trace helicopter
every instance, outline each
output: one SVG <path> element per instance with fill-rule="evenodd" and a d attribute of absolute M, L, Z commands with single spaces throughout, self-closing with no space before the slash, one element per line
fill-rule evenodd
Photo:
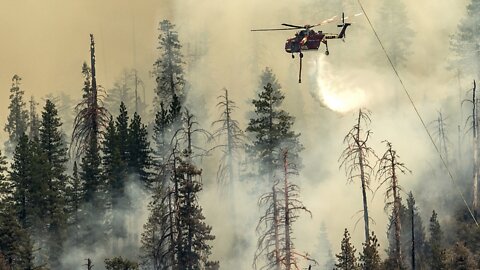
<path fill-rule="evenodd" d="M 285 51 L 291 54 L 293 59 L 295 57 L 294 53 L 298 53 L 300 61 L 299 83 L 301 83 L 301 77 L 302 61 L 303 55 L 302 51 L 318 50 L 322 42 L 326 47 L 325 55 L 329 55 L 328 44 L 328 39 L 340 39 L 344 40 L 346 36 L 346 29 L 352 24 L 344 22 L 349 17 L 345 17 L 343 12 L 342 17 L 339 21 L 336 16 L 316 24 L 300 26 L 291 24 L 283 23 L 284 28 L 274 28 L 254 29 L 250 30 L 255 32 L 260 31 L 275 31 L 296 30 L 303 29 L 296 33 L 294 37 L 287 39 L 285 45 Z M 338 34 L 329 33 L 325 33 L 322 31 L 314 31 L 312 28 L 334 22 L 340 21 L 342 22 L 336 26 L 342 28 Z M 361 13 L 353 15 L 356 16 L 362 15 Z"/>

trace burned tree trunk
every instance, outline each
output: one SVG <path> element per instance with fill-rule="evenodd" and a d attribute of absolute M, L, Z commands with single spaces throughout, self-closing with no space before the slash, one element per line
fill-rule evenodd
<path fill-rule="evenodd" d="M 288 151 L 284 150 L 282 154 L 283 168 L 283 186 L 279 186 L 281 182 L 277 180 L 272 187 L 272 191 L 265 194 L 259 199 L 259 204 L 267 206 L 265 213 L 260 219 L 257 227 L 257 231 L 260 235 L 258 242 L 253 265 L 254 269 L 273 269 L 278 270 L 283 269 L 288 270 L 295 269 L 299 269 L 299 259 L 305 259 L 316 263 L 317 262 L 308 255 L 295 251 L 292 236 L 293 231 L 292 227 L 294 223 L 298 218 L 300 212 L 304 212 L 311 213 L 303 204 L 299 199 L 299 187 L 289 181 L 289 175 L 296 174 L 295 165 L 288 162 Z M 262 256 L 266 258 L 266 262 L 263 267 L 258 267 L 258 261 Z"/>
<path fill-rule="evenodd" d="M 291 249 L 291 240 L 290 236 L 291 232 L 290 215 L 289 186 L 288 179 L 288 162 L 287 158 L 288 154 L 288 151 L 285 151 L 283 155 L 284 173 L 284 198 L 285 216 L 284 220 L 285 232 L 285 260 L 286 270 L 290 270 L 292 262 L 291 261 L 292 256 Z"/>
<path fill-rule="evenodd" d="M 472 199 L 472 207 L 475 214 L 478 212 L 478 191 L 479 171 L 480 167 L 478 157 L 478 149 L 479 145 L 478 138 L 478 100 L 476 90 L 476 83 L 474 79 L 473 84 L 472 95 L 472 99 L 463 100 L 462 104 L 463 106 L 463 102 L 467 102 L 472 104 L 472 114 L 468 116 L 467 121 L 471 121 L 471 125 L 469 129 L 471 129 L 472 133 L 473 157 L 473 164 Z"/>
<path fill-rule="evenodd" d="M 367 197 L 367 189 L 369 189 L 370 181 L 370 174 L 372 170 L 368 159 L 369 155 L 375 155 L 374 150 L 367 146 L 367 142 L 371 131 L 366 131 L 364 139 L 362 136 L 363 130 L 361 125 L 370 123 L 369 111 L 364 112 L 360 108 L 358 116 L 357 122 L 344 138 L 344 142 L 347 146 L 340 156 L 341 163 L 340 167 L 344 167 L 346 172 L 348 182 L 352 182 L 357 179 L 361 182 L 363 207 L 363 216 L 365 227 L 365 241 L 367 242 L 369 238 L 369 219 Z"/>
<path fill-rule="evenodd" d="M 392 207 L 392 214 L 394 225 L 394 236 L 395 242 L 393 254 L 393 261 L 395 269 L 399 268 L 401 269 L 403 265 L 401 250 L 401 220 L 400 216 L 401 200 L 400 194 L 401 188 L 398 182 L 398 172 L 405 173 L 409 171 L 404 164 L 398 161 L 398 156 L 395 150 L 392 149 L 392 143 L 385 141 L 388 149 L 384 154 L 379 161 L 379 167 L 377 173 L 377 177 L 381 182 L 379 187 L 386 183 L 388 185 L 385 195 L 386 204 L 385 209 Z"/>
<path fill-rule="evenodd" d="M 473 170 L 474 168 L 473 177 L 473 186 L 472 184 L 473 198 L 472 207 L 475 213 L 477 212 L 478 208 L 478 182 L 479 174 L 478 169 L 479 171 L 478 156 L 478 116 L 477 112 L 478 108 L 477 109 L 476 86 L 476 82 L 474 81 L 472 104 L 473 105 L 472 120 L 473 143 Z"/>

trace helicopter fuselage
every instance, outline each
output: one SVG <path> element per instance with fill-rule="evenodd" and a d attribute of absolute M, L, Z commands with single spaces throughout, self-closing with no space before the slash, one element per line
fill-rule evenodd
<path fill-rule="evenodd" d="M 318 50 L 321 44 L 321 43 L 325 36 L 321 30 L 317 32 L 313 30 L 303 30 L 296 33 L 295 37 L 287 39 L 285 46 L 285 51 L 288 53 L 298 53 L 302 51 L 313 50 Z"/>

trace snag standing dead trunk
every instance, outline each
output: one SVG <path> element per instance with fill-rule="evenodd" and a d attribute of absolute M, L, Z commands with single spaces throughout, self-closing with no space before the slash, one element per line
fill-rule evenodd
<path fill-rule="evenodd" d="M 370 179 L 370 175 L 372 168 L 369 163 L 368 158 L 369 155 L 376 155 L 371 148 L 366 145 L 371 131 L 366 131 L 365 138 L 362 138 L 362 133 L 363 131 L 361 127 L 362 122 L 367 125 L 370 121 L 369 112 L 359 109 L 359 111 L 356 125 L 352 128 L 344 138 L 344 143 L 348 145 L 343 151 L 339 159 L 341 162 L 340 167 L 344 167 L 346 172 L 348 182 L 352 182 L 357 179 L 360 180 L 362 189 L 363 212 L 363 216 L 365 227 L 365 241 L 367 242 L 369 238 L 369 220 L 367 196 L 366 190 L 369 189 Z"/>
<path fill-rule="evenodd" d="M 394 235 L 395 238 L 394 259 L 396 267 L 401 267 L 403 264 L 401 250 L 401 221 L 400 217 L 401 199 L 400 194 L 401 188 L 398 182 L 398 172 L 404 173 L 409 170 L 403 164 L 398 161 L 398 156 L 395 150 L 392 149 L 392 143 L 385 141 L 388 149 L 384 154 L 379 161 L 379 167 L 377 172 L 377 176 L 381 182 L 379 187 L 386 183 L 388 184 L 386 193 L 385 194 L 385 199 L 387 202 L 385 208 L 387 209 L 393 205 L 392 215 L 395 228 Z"/>
<path fill-rule="evenodd" d="M 477 112 L 476 87 L 476 82 L 474 81 L 472 104 L 473 105 L 472 120 L 473 142 L 473 170 L 474 168 L 473 177 L 473 186 L 472 184 L 473 198 L 472 207 L 475 213 L 477 212 L 478 202 L 478 179 L 479 175 L 478 171 L 480 167 L 478 163 L 478 116 Z"/>
<path fill-rule="evenodd" d="M 291 252 L 290 225 L 291 227 L 290 220 L 290 205 L 289 196 L 288 173 L 288 161 L 287 159 L 288 151 L 285 151 L 283 155 L 284 173 L 284 196 L 285 218 L 284 222 L 285 228 L 285 258 L 286 270 L 290 270 L 291 268 L 291 259 L 292 255 Z"/>

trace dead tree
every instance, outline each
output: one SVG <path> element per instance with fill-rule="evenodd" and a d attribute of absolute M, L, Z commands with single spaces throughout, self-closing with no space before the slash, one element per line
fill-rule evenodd
<path fill-rule="evenodd" d="M 398 174 L 401 173 L 405 174 L 408 170 L 403 163 L 398 161 L 399 156 L 397 155 L 395 150 L 392 149 L 392 144 L 386 140 L 387 150 L 380 159 L 378 163 L 377 179 L 381 180 L 379 187 L 387 183 L 387 189 L 385 193 L 385 199 L 386 203 L 385 210 L 392 208 L 392 215 L 394 226 L 395 226 L 394 231 L 395 245 L 393 253 L 394 255 L 394 262 L 397 267 L 403 266 L 401 250 L 401 243 L 400 239 L 401 235 L 401 220 L 400 216 L 401 200 L 400 193 L 402 189 L 398 182 Z"/>
<path fill-rule="evenodd" d="M 299 264 L 299 259 L 304 259 L 317 263 L 307 254 L 303 254 L 295 250 L 292 238 L 293 231 L 292 226 L 299 216 L 300 212 L 312 213 L 303 205 L 299 198 L 299 189 L 298 185 L 291 183 L 288 176 L 297 174 L 294 164 L 289 164 L 288 157 L 288 151 L 285 150 L 282 155 L 283 167 L 283 175 L 282 184 L 277 180 L 272 187 L 272 191 L 262 195 L 259 201 L 259 206 L 266 206 L 265 214 L 261 217 L 257 226 L 257 231 L 260 235 L 257 245 L 257 249 L 255 253 L 253 267 L 256 269 L 273 269 L 277 270 L 284 269 L 288 270 L 295 269 L 300 269 Z M 266 259 L 266 263 L 259 268 L 259 261 L 262 257 Z"/>
<path fill-rule="evenodd" d="M 239 157 L 240 151 L 244 146 L 245 136 L 241 128 L 239 128 L 239 124 L 237 120 L 232 119 L 232 113 L 237 107 L 234 101 L 231 100 L 228 95 L 228 90 L 224 88 L 223 90 L 225 94 L 218 97 L 220 100 L 217 104 L 217 106 L 221 111 L 220 119 L 213 122 L 211 126 L 218 126 L 218 127 L 213 134 L 213 138 L 225 141 L 213 148 L 221 148 L 223 153 L 219 165 L 217 173 L 217 179 L 219 184 L 223 185 L 227 184 L 231 186 L 234 191 L 234 173 L 235 159 Z"/>
<path fill-rule="evenodd" d="M 369 220 L 367 198 L 367 189 L 370 189 L 370 177 L 373 169 L 369 161 L 369 156 L 375 156 L 373 149 L 366 145 L 371 133 L 370 129 L 365 132 L 361 125 L 368 125 L 371 121 L 369 112 L 359 109 L 357 122 L 344 138 L 344 142 L 347 146 L 343 151 L 339 159 L 341 163 L 339 168 L 344 167 L 347 178 L 347 182 L 353 182 L 359 180 L 361 183 L 363 203 L 363 215 L 365 226 L 365 242 L 368 242 L 369 236 Z"/>
<path fill-rule="evenodd" d="M 74 122 L 70 150 L 73 150 L 74 156 L 78 158 L 79 157 L 86 152 L 89 147 L 98 147 L 98 138 L 101 130 L 106 127 L 109 120 L 109 112 L 103 107 L 102 98 L 102 88 L 97 86 L 96 77 L 95 60 L 95 45 L 92 33 L 90 36 L 91 41 L 90 46 L 90 61 L 91 65 L 89 68 L 86 63 L 83 64 L 82 71 L 85 80 L 84 84 L 82 100 L 76 105 L 75 109 L 77 112 Z"/>
<path fill-rule="evenodd" d="M 257 233 L 261 235 L 260 236 L 257 242 L 257 249 L 254 256 L 253 269 L 268 269 L 281 270 L 281 239 L 280 232 L 283 225 L 280 220 L 280 215 L 281 205 L 278 198 L 280 192 L 278 188 L 279 182 L 277 179 L 272 187 L 271 192 L 266 193 L 261 196 L 258 202 L 259 206 L 266 206 L 266 209 L 263 215 L 261 216 L 256 228 Z M 265 257 L 267 262 L 264 266 L 259 267 L 259 261 L 261 257 Z"/>
<path fill-rule="evenodd" d="M 474 212 L 478 212 L 478 192 L 479 170 L 480 168 L 478 156 L 478 149 L 479 145 L 478 136 L 478 100 L 476 90 L 476 82 L 473 80 L 472 99 L 467 99 L 462 101 L 462 106 L 466 101 L 472 105 L 472 114 L 467 117 L 466 124 L 470 126 L 466 131 L 472 131 L 473 158 L 473 173 L 472 196 L 472 207 Z"/>
<path fill-rule="evenodd" d="M 298 219 L 300 212 L 308 212 L 311 217 L 311 213 L 303 204 L 299 198 L 299 186 L 290 182 L 288 177 L 291 175 L 296 175 L 297 171 L 294 164 L 289 164 L 288 157 L 288 150 L 284 150 L 283 155 L 283 176 L 284 184 L 283 188 L 284 214 L 283 218 L 284 228 L 284 235 L 285 241 L 282 262 L 286 270 L 291 270 L 292 268 L 299 270 L 298 260 L 301 258 L 315 262 L 317 262 L 307 254 L 303 254 L 295 251 L 292 239 L 293 232 L 292 227 L 293 223 Z"/>
<path fill-rule="evenodd" d="M 245 136 L 237 121 L 232 118 L 232 113 L 237 107 L 234 101 L 231 100 L 228 95 L 228 90 L 224 88 L 224 95 L 219 96 L 217 106 L 221 111 L 220 118 L 212 123 L 212 126 L 217 127 L 217 128 L 211 136 L 220 142 L 212 149 L 220 149 L 222 152 L 217 172 L 217 181 L 222 192 L 229 200 L 228 201 L 230 210 L 230 223 L 233 229 L 235 238 L 239 238 L 241 234 L 237 232 L 236 219 L 237 214 L 235 194 L 237 181 L 238 181 L 237 166 L 241 158 L 242 150 L 245 144 Z M 233 241 L 234 245 L 234 249 L 238 249 L 237 246 L 238 241 Z"/>
<path fill-rule="evenodd" d="M 445 160 L 448 165 L 449 159 L 449 151 L 448 151 L 450 144 L 446 131 L 446 125 L 447 127 L 446 120 L 448 118 L 444 118 L 442 112 L 438 110 L 438 116 L 436 120 L 431 123 L 435 125 L 435 129 L 434 132 L 432 132 L 435 137 L 438 147 L 442 154 L 445 158 Z"/>
<path fill-rule="evenodd" d="M 84 266 L 88 267 L 87 268 L 87 270 L 92 270 L 94 265 L 93 266 L 92 262 L 90 258 L 85 259 L 87 260 L 87 262 Z"/>

